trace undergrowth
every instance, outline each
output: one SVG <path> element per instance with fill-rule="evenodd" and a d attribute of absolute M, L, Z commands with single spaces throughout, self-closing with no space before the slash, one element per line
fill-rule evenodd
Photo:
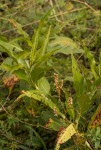
<path fill-rule="evenodd" d="M 0 25 L 1 29 L 0 40 L 0 115 L 0 150 L 41 150 L 39 149 L 48 150 L 100 150 L 101 148 L 100 141 L 101 143 L 101 63 L 101 9 L 100 11 L 101 5 L 100 0 L 96 3 L 95 1 L 86 0 L 86 2 L 79 0 L 64 1 L 58 0 L 52 1 L 42 0 L 25 2 L 25 0 L 13 1 L 2 1 L 0 3 L 0 17 L 1 21 Z"/>

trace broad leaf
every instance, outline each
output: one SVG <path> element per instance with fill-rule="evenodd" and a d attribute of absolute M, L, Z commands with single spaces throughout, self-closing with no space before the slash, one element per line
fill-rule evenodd
<path fill-rule="evenodd" d="M 45 77 L 43 77 L 39 79 L 37 83 L 37 85 L 40 91 L 41 90 L 45 95 L 49 95 L 50 91 L 50 85 L 48 81 Z"/>
<path fill-rule="evenodd" d="M 73 53 L 83 53 L 85 52 L 81 49 L 79 47 L 73 40 L 67 37 L 63 37 L 59 36 L 61 37 L 56 37 L 56 39 L 49 44 L 51 45 L 49 45 L 52 50 L 53 47 L 57 47 L 58 49 L 55 53 L 55 54 L 58 53 L 62 53 L 67 55 Z"/>
<path fill-rule="evenodd" d="M 77 102 L 79 107 L 80 113 L 82 115 L 86 113 L 91 105 L 92 101 L 92 99 L 90 99 L 89 95 L 85 94 L 83 95 L 82 96 L 78 98 Z"/>

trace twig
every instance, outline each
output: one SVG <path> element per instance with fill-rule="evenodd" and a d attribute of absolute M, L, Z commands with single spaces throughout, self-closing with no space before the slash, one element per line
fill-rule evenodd
<path fill-rule="evenodd" d="M 62 21 L 64 20 L 62 13 L 62 12 L 58 3 L 57 0 L 55 0 L 55 2 L 59 11 L 60 12 Z"/>
<path fill-rule="evenodd" d="M 86 6 L 92 10 L 94 12 L 96 12 L 96 10 L 86 2 L 85 2 L 78 0 L 72 0 L 72 1 L 80 3 Z"/>
<path fill-rule="evenodd" d="M 22 7 L 24 7 L 23 12 L 27 10 L 28 9 L 29 9 L 28 5 L 31 3 L 31 7 L 33 7 L 33 4 L 31 2 L 34 2 L 35 5 L 37 2 L 36 3 L 32 0 L 29 0 L 29 1 L 19 5 L 16 7 L 14 7 L 15 12 L 11 14 L 5 15 L 5 17 L 8 17 L 13 16 L 19 13 L 19 9 Z M 1 8 L 3 8 L 6 6 L 4 5 L 5 6 Z M 27 8 L 26 6 L 27 4 Z M 7 5 L 7 4 L 6 3 L 6 5 Z M 16 10 L 17 10 L 17 11 L 16 12 Z"/>

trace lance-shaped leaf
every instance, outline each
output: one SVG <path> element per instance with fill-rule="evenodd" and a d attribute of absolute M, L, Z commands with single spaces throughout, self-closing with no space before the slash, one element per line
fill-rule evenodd
<path fill-rule="evenodd" d="M 91 51 L 86 48 L 84 49 L 85 51 L 85 53 L 89 61 L 90 67 L 91 67 L 91 71 L 93 75 L 95 78 L 95 79 L 99 79 L 98 78 L 96 71 L 96 62 L 94 56 L 91 52 Z"/>
<path fill-rule="evenodd" d="M 39 51 L 38 55 L 38 59 L 40 59 L 44 56 L 47 49 L 48 44 L 49 40 L 50 33 L 51 29 L 51 26 L 50 26 L 47 32 L 47 34 L 46 34 L 44 39 L 43 42 L 42 46 Z"/>
<path fill-rule="evenodd" d="M 101 125 L 101 105 L 100 103 L 97 109 L 93 115 L 89 124 L 89 128 L 94 128 Z"/>
<path fill-rule="evenodd" d="M 11 42 L 7 42 L 0 40 L 0 46 L 4 47 L 9 50 L 13 51 L 13 49 L 16 49 L 18 51 L 23 51 L 21 47 L 16 43 L 15 45 L 14 43 L 12 44 Z M 2 50 L 3 52 L 3 49 Z"/>
<path fill-rule="evenodd" d="M 57 143 L 55 149 L 55 150 L 59 150 L 60 149 L 60 145 L 64 143 L 70 139 L 71 139 L 71 138 L 75 133 L 76 135 L 76 131 L 72 122 L 67 128 L 62 130 L 57 141 Z"/>
<path fill-rule="evenodd" d="M 82 95 L 84 89 L 83 88 L 83 79 L 84 81 L 82 74 L 81 76 L 80 70 L 75 59 L 73 55 L 72 56 L 72 70 L 74 82 L 74 87 L 76 91 L 76 93 L 78 97 Z"/>
<path fill-rule="evenodd" d="M 41 102 L 45 105 L 49 107 L 53 110 L 55 115 L 59 115 L 64 119 L 65 119 L 65 115 L 61 113 L 58 107 L 48 98 L 40 91 L 36 90 L 31 90 L 29 91 L 23 91 L 24 94 L 21 95 L 17 98 L 19 99 L 25 96 L 26 96 L 33 99 Z"/>

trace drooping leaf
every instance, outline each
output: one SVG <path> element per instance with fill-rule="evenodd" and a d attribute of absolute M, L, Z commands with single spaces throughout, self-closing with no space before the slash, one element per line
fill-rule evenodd
<path fill-rule="evenodd" d="M 57 138 L 57 143 L 55 149 L 55 150 L 59 150 L 60 149 L 60 145 L 64 143 L 70 139 L 71 139 L 71 138 L 75 133 L 76 135 L 76 131 L 73 124 L 71 123 L 67 128 L 62 130 L 60 134 L 58 140 Z"/>
<path fill-rule="evenodd" d="M 85 52 L 81 49 L 79 47 L 76 43 L 77 42 L 75 42 L 71 39 L 67 37 L 63 37 L 59 36 L 61 37 L 56 37 L 56 39 L 50 43 L 50 47 L 52 50 L 53 47 L 57 47 L 58 49 L 55 53 L 55 54 L 58 53 L 62 53 L 67 55 L 73 53 L 71 54 L 76 53 L 83 53 Z"/>
<path fill-rule="evenodd" d="M 2 41 L 0 41 L 0 45 L 3 49 L 3 51 L 7 53 L 15 62 L 17 62 L 17 58 L 18 58 L 15 52 L 14 53 L 12 49 L 10 49 L 9 45 L 7 46 L 5 41 L 5 43 Z"/>
<path fill-rule="evenodd" d="M 13 65 L 13 59 L 8 57 L 6 58 L 5 58 L 0 66 L 0 69 L 4 71 L 10 71 L 12 69 Z"/>
<path fill-rule="evenodd" d="M 22 94 L 17 98 L 19 99 L 26 96 L 30 98 L 34 98 L 33 99 L 41 102 L 45 105 L 49 107 L 54 111 L 55 115 L 60 115 L 64 120 L 65 116 L 65 115 L 61 113 L 59 109 L 51 100 L 52 99 L 47 98 L 41 91 L 35 90 L 32 90 L 28 91 L 23 91 L 24 94 Z"/>
<path fill-rule="evenodd" d="M 0 40 L 0 46 L 4 47 L 10 51 L 13 51 L 15 49 L 18 51 L 23 51 L 21 47 L 16 43 L 16 44 L 9 42 L 7 42 Z"/>

